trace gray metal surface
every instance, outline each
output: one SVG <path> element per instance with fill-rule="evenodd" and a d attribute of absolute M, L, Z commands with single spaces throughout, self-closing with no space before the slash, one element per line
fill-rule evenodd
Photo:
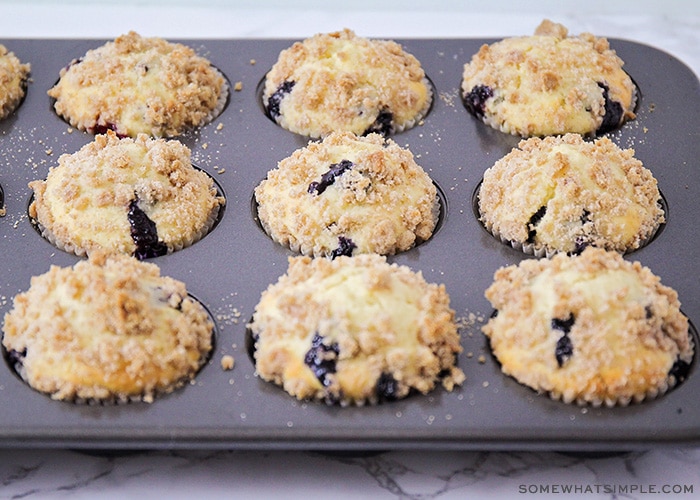
<path fill-rule="evenodd" d="M 217 322 L 216 352 L 193 384 L 148 404 L 89 406 L 54 401 L 26 386 L 5 363 L 0 362 L 0 446 L 36 446 L 90 448 L 233 448 L 379 450 L 403 448 L 608 451 L 700 443 L 700 379 L 694 365 L 686 382 L 660 399 L 624 408 L 584 408 L 549 400 L 502 375 L 479 329 L 492 310 L 483 295 L 497 268 L 526 258 L 488 235 L 474 216 L 471 199 L 484 171 L 517 144 L 518 139 L 485 127 L 466 112 L 459 96 L 462 67 L 485 40 L 398 40 L 422 62 L 437 91 L 434 106 L 422 125 L 393 137 L 401 146 L 408 146 L 444 193 L 444 214 L 439 230 L 428 242 L 391 260 L 421 271 L 427 280 L 445 283 L 457 315 L 462 321 L 463 352 L 458 361 L 468 377 L 463 387 L 449 393 L 443 390 L 373 407 L 343 408 L 296 401 L 280 389 L 257 378 L 246 349 L 245 326 L 263 290 L 285 272 L 290 252 L 273 243 L 258 227 L 251 202 L 254 188 L 278 162 L 308 141 L 279 128 L 262 113 L 256 87 L 290 40 L 183 40 L 219 67 L 232 83 L 241 82 L 221 116 L 211 124 L 180 139 L 192 149 L 194 162 L 217 179 L 228 201 L 224 215 L 213 233 L 188 249 L 151 260 L 161 266 L 162 273 L 186 281 L 189 291 L 209 308 Z M 700 187 L 699 83 L 693 72 L 670 55 L 634 42 L 612 39 L 612 43 L 641 90 L 637 119 L 609 136 L 621 147 L 631 147 L 657 178 L 668 207 L 667 224 L 651 244 L 625 258 L 642 261 L 679 293 L 684 311 L 696 325 L 700 320 L 700 226 L 697 222 Z M 0 219 L 0 316 L 11 308 L 13 295 L 28 288 L 31 276 L 46 272 L 50 265 L 72 266 L 78 258 L 55 249 L 34 230 L 27 216 L 31 180 L 44 178 L 61 153 L 73 153 L 93 137 L 73 130 L 53 113 L 46 91 L 54 84 L 62 66 L 105 40 L 0 40 L 32 67 L 32 79 L 23 106 L 0 124 L 0 183 L 4 189 L 7 215 Z M 223 371 L 218 362 L 227 353 L 237 360 L 233 371 Z"/>

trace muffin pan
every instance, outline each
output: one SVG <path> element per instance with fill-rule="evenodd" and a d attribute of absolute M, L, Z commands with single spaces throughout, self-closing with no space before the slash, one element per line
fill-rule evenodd
<path fill-rule="evenodd" d="M 531 258 L 491 237 L 475 217 L 473 199 L 484 170 L 512 149 L 520 139 L 489 128 L 465 111 L 459 91 L 463 66 L 487 39 L 398 39 L 421 62 L 435 89 L 434 104 L 422 124 L 392 137 L 402 146 L 409 147 L 441 192 L 441 219 L 433 238 L 389 260 L 421 271 L 427 281 L 445 283 L 459 322 L 464 350 L 458 360 L 467 377 L 463 387 L 366 407 L 342 407 L 295 400 L 280 388 L 256 378 L 245 327 L 263 290 L 285 272 L 291 254 L 266 235 L 255 217 L 254 188 L 278 162 L 309 141 L 282 129 L 265 115 L 260 99 L 260 83 L 280 52 L 295 40 L 181 40 L 216 65 L 233 85 L 229 103 L 216 120 L 179 138 L 192 150 L 192 162 L 215 178 L 227 202 L 216 227 L 204 238 L 186 249 L 148 260 L 159 265 L 162 273 L 186 282 L 189 292 L 208 308 L 217 324 L 216 349 L 193 383 L 148 404 L 90 405 L 54 401 L 28 387 L 14 372 L 6 352 L 0 367 L 0 446 L 143 449 L 152 448 L 381 450 L 402 448 L 609 451 L 700 444 L 700 376 L 694 361 L 684 382 L 659 399 L 615 408 L 573 406 L 539 395 L 502 374 L 480 329 L 492 312 L 484 294 L 498 268 Z M 637 158 L 653 172 L 664 195 L 667 222 L 648 246 L 624 256 L 647 266 L 679 294 L 683 311 L 693 324 L 700 322 L 700 228 L 694 219 L 700 192 L 700 138 L 696 121 L 700 113 L 700 85 L 694 73 L 676 58 L 649 46 L 612 38 L 610 42 L 640 90 L 637 118 L 608 135 L 618 146 L 635 148 Z M 71 266 L 80 258 L 55 248 L 34 229 L 26 211 L 31 197 L 30 180 L 43 179 L 61 154 L 75 152 L 94 137 L 73 129 L 54 113 L 46 92 L 55 82 L 62 66 L 108 40 L 0 39 L 1 43 L 33 67 L 27 95 L 20 107 L 0 124 L 0 180 L 7 214 L 0 218 L 0 316 L 11 309 L 13 296 L 29 287 L 31 277 L 46 272 L 50 265 Z M 223 356 L 235 357 L 233 370 L 222 369 Z"/>

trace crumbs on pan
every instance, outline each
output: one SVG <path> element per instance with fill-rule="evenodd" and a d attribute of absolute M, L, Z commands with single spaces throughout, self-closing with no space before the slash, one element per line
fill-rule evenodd
<path fill-rule="evenodd" d="M 216 320 L 220 323 L 228 325 L 238 325 L 241 315 L 241 311 L 230 303 L 225 303 L 218 307 L 213 313 Z M 229 294 L 228 298 L 232 298 L 238 294 L 236 292 Z M 227 297 L 222 297 L 221 302 L 227 301 Z"/>
<path fill-rule="evenodd" d="M 233 369 L 235 362 L 233 356 L 229 355 L 223 355 L 220 362 L 221 368 L 225 371 L 229 371 Z"/>
<path fill-rule="evenodd" d="M 455 101 L 458 100 L 459 95 L 457 90 L 453 88 L 453 90 L 449 92 L 445 91 L 439 92 L 438 95 L 439 99 L 444 102 L 447 106 L 451 107 L 455 107 Z"/>
<path fill-rule="evenodd" d="M 457 327 L 461 334 L 465 334 L 470 338 L 474 336 L 474 332 L 480 332 L 481 327 L 486 321 L 486 316 L 482 313 L 466 312 L 464 316 L 456 317 L 455 320 Z"/>

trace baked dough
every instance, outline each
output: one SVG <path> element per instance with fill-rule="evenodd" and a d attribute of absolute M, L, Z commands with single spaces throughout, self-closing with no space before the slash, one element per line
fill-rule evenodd
<path fill-rule="evenodd" d="M 622 68 L 624 63 L 610 47 L 607 40 L 585 32 L 576 37 L 568 35 L 568 31 L 563 25 L 544 20 L 536 30 L 534 36 L 508 38 L 481 48 L 464 67 L 461 90 L 465 105 L 474 116 L 490 126 L 504 132 L 525 137 L 578 133 L 584 135 L 602 134 L 618 128 L 626 121 L 635 118 L 636 88 L 631 78 Z"/>
<path fill-rule="evenodd" d="M 660 396 L 684 378 L 693 359 L 694 347 L 689 331 L 688 319 L 681 313 L 677 292 L 660 282 L 660 278 L 638 262 L 625 261 L 619 253 L 590 247 L 577 256 L 556 255 L 550 259 L 524 260 L 519 265 L 502 268 L 495 273 L 494 282 L 484 293 L 498 313 L 483 328 L 495 356 L 501 364 L 503 372 L 537 391 L 567 402 L 597 405 L 625 405 Z"/>
<path fill-rule="evenodd" d="M 431 237 L 439 217 L 439 201 L 436 188 L 429 176 L 415 161 L 409 150 L 400 147 L 392 140 L 374 133 L 362 138 L 348 132 L 334 132 L 320 142 L 312 142 L 279 163 L 277 168 L 270 171 L 255 191 L 259 220 L 267 232 L 275 241 L 305 255 L 320 256 L 350 255 L 370 252 L 388 255 L 404 251 Z"/>
<path fill-rule="evenodd" d="M 323 137 L 334 131 L 348 131 L 360 135 L 375 132 L 388 135 L 413 127 L 428 113 L 432 100 L 432 88 L 418 60 L 392 40 L 372 40 L 358 36 L 351 30 L 345 29 L 337 32 L 318 34 L 294 44 L 281 52 L 277 61 L 266 76 L 262 99 L 266 110 L 270 117 L 286 130 L 313 138 Z"/>
<path fill-rule="evenodd" d="M 80 255 L 89 254 L 97 249 L 134 255 L 141 259 L 160 256 L 186 247 L 201 239 L 213 226 L 224 200 L 217 192 L 213 179 L 204 172 L 191 166 L 189 149 L 177 140 L 155 139 L 142 134 L 134 138 L 118 138 L 114 132 L 109 131 L 104 135 L 99 135 L 76 153 L 60 155 L 57 166 L 50 169 L 46 180 L 36 180 L 29 183 L 34 192 L 34 198 L 29 208 L 29 215 L 37 222 L 45 237 L 62 249 Z"/>
<path fill-rule="evenodd" d="M 464 375 L 456 365 L 456 357 L 462 349 L 448 295 L 443 285 L 428 284 L 422 276 L 406 267 L 387 263 L 385 257 L 374 254 L 364 254 L 353 257 L 342 256 L 335 259 L 290 257 L 287 273 L 263 292 L 249 327 L 255 346 L 256 373 L 264 380 L 273 382 L 298 399 L 322 400 L 335 404 L 370 404 L 403 398 L 412 392 L 428 393 L 441 381 L 447 391 L 462 383 Z"/>
<path fill-rule="evenodd" d="M 82 58 L 75 60 L 60 72 L 60 80 L 47 93 L 55 99 L 54 110 L 76 128 L 93 133 L 103 133 L 107 130 L 113 130 L 121 136 L 134 137 L 140 133 L 158 137 L 171 137 L 180 135 L 189 129 L 204 125 L 215 117 L 222 111 L 228 96 L 228 84 L 222 74 L 205 58 L 197 55 L 191 48 L 156 37 L 144 37 L 132 31 L 89 51 Z"/>
<path fill-rule="evenodd" d="M 4 45 L 0 44 L 0 120 L 5 118 L 16 109 L 25 95 L 28 80 L 31 67 L 28 63 L 23 64 L 13 53 L 8 51 Z"/>
<path fill-rule="evenodd" d="M 188 295 L 184 283 L 161 275 L 157 265 L 138 261 L 131 257 L 98 253 L 69 267 L 52 266 L 47 273 L 32 278 L 30 289 L 15 296 L 12 310 L 5 315 L 3 345 L 16 365 L 20 374 L 31 387 L 56 399 L 78 402 L 123 402 L 135 400 L 150 402 L 159 394 L 170 392 L 192 378 L 206 361 L 212 346 L 213 323 L 205 309 Z"/>
<path fill-rule="evenodd" d="M 665 219 L 656 179 L 634 155 L 634 149 L 622 150 L 606 137 L 586 142 L 578 133 L 562 136 L 522 140 L 519 145 L 485 172 L 479 192 L 479 208 L 481 221 L 490 232 L 514 247 L 539 256 L 560 252 L 577 253 L 589 245 L 625 253 L 638 249 L 651 239 Z"/>

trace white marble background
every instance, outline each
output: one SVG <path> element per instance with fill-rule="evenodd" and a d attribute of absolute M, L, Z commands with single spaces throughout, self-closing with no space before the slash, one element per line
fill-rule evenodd
<path fill-rule="evenodd" d="M 123 454 L 89 454 L 68 450 L 0 449 L 0 498 L 128 498 L 146 495 L 173 498 L 283 498 L 287 499 L 352 498 L 402 499 L 513 498 L 649 498 L 669 487 L 673 497 L 692 498 L 700 495 L 700 448 L 660 449 L 599 458 L 537 452 L 464 452 L 394 451 L 377 455 L 351 456 L 289 451 L 158 451 Z M 695 0 L 556 1 L 545 0 L 522 2 L 511 0 L 473 1 L 357 0 L 353 2 L 260 0 L 228 1 L 65 0 L 61 2 L 34 0 L 16 1 L 0 0 L 0 38 L 113 37 L 132 29 L 145 35 L 186 38 L 297 37 L 349 27 L 362 36 L 397 37 L 495 37 L 530 33 L 544 16 L 565 24 L 573 34 L 584 31 L 648 44 L 669 52 L 700 74 L 700 3 Z M 563 494 L 563 487 L 572 487 L 575 494 Z M 534 494 L 542 488 L 549 488 L 550 493 Z"/>

